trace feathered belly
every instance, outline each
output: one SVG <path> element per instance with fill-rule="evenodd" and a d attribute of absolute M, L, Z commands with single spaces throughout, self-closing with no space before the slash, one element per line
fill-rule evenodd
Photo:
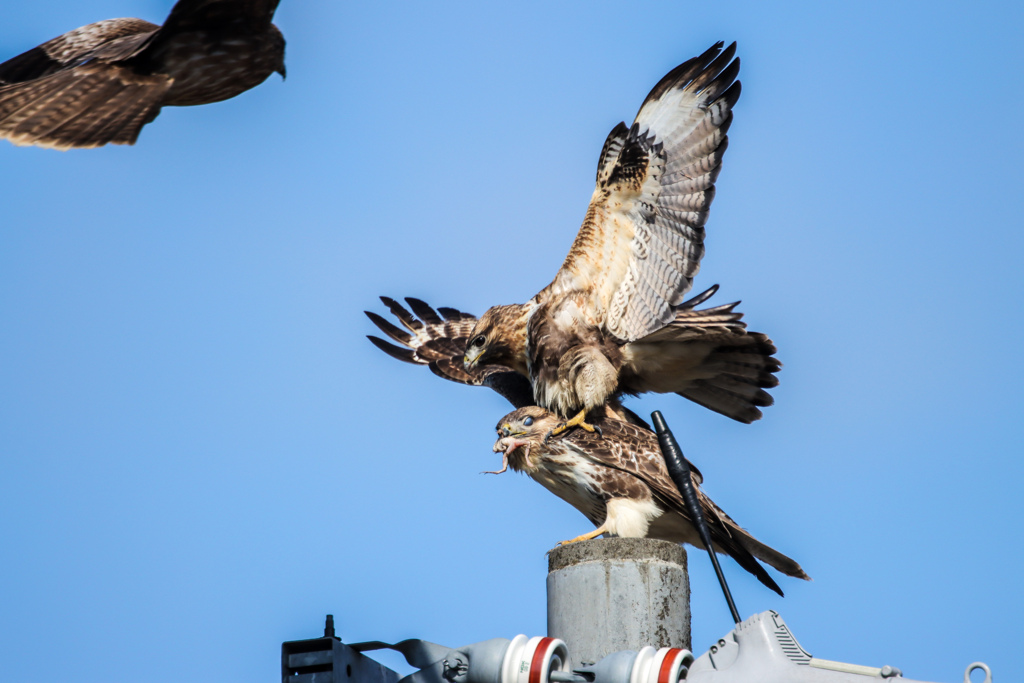
<path fill-rule="evenodd" d="M 554 299 L 540 306 L 529 318 L 526 348 L 527 365 L 536 401 L 539 405 L 569 418 L 583 409 L 590 411 L 604 404 L 618 390 L 618 375 L 621 364 L 621 352 L 618 342 L 604 335 L 598 321 L 593 320 L 585 292 L 574 292 Z"/>
<path fill-rule="evenodd" d="M 572 388 L 556 377 L 552 379 L 547 379 L 542 376 L 533 380 L 534 398 L 538 405 L 559 414 L 563 417 L 567 418 L 579 411 L 581 403 Z"/>
<path fill-rule="evenodd" d="M 604 521 L 607 512 L 604 500 L 594 486 L 594 465 L 583 458 L 573 455 L 561 460 L 544 459 L 535 470 L 528 472 L 529 476 L 542 485 L 549 491 L 574 507 L 586 516 L 593 524 L 598 525 Z"/>
<path fill-rule="evenodd" d="M 538 405 L 559 413 L 564 417 L 570 417 L 581 410 L 590 411 L 605 404 L 618 391 L 618 370 L 600 346 L 587 344 L 571 347 L 557 359 L 557 363 L 537 366 L 533 373 L 534 396 Z"/>
<path fill-rule="evenodd" d="M 529 475 L 550 491 L 578 509 L 596 526 L 604 525 L 607 534 L 624 537 L 644 537 L 649 535 L 648 528 L 652 521 L 661 517 L 663 512 L 650 495 L 649 491 L 630 476 L 618 471 L 598 466 L 586 458 L 575 454 L 554 460 L 548 459 Z"/>

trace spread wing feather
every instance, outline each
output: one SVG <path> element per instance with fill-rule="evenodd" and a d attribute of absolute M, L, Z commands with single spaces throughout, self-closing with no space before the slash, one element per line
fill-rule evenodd
<path fill-rule="evenodd" d="M 268 30 L 279 0 L 178 0 L 163 26 L 132 18 L 109 19 L 79 27 L 0 64 L 0 136 L 20 145 L 30 144 L 59 149 L 98 147 L 107 143 L 134 144 L 144 125 L 155 119 L 174 80 L 168 75 L 154 70 L 153 57 L 172 38 L 186 32 L 215 33 L 226 26 L 245 26 L 255 32 Z M 196 104 L 214 100 L 179 98 L 170 104 Z"/>
<path fill-rule="evenodd" d="M 172 80 L 164 75 L 140 75 L 127 68 L 98 60 L 57 72 L 43 78 L 23 83 L 0 86 L 0 136 L 16 144 L 31 144 L 59 149 L 96 147 L 107 143 L 130 144 L 135 142 L 142 127 L 159 113 L 160 103 Z"/>
<path fill-rule="evenodd" d="M 704 226 L 713 199 L 734 105 L 740 94 L 735 43 L 723 50 L 720 42 L 703 54 L 677 67 L 657 84 L 643 103 L 631 128 L 619 123 L 606 139 L 598 164 L 597 185 L 582 226 L 567 257 L 555 279 L 540 296 L 576 291 L 590 291 L 592 322 L 600 324 L 611 334 L 623 342 L 638 340 L 674 321 L 676 309 L 689 289 L 703 253 Z"/>
<path fill-rule="evenodd" d="M 412 298 L 405 299 L 412 313 L 393 299 L 381 297 L 382 301 L 403 327 L 397 326 L 378 314 L 369 311 L 365 313 L 385 335 L 399 345 L 392 344 L 374 336 L 367 336 L 373 344 L 392 357 L 405 362 L 427 366 L 438 376 L 463 384 L 489 387 L 504 397 L 517 408 L 534 404 L 533 393 L 528 379 L 506 367 L 497 365 L 478 366 L 467 371 L 463 362 L 469 336 L 477 320 L 475 316 L 450 308 L 442 307 L 435 310 L 423 301 Z"/>
<path fill-rule="evenodd" d="M 101 21 L 73 30 L 0 64 L 0 136 L 16 144 L 29 144 L 59 149 L 96 147 L 109 143 L 134 144 L 143 126 L 157 117 L 162 99 L 173 81 L 166 75 L 140 73 L 122 63 L 145 49 L 159 27 L 143 20 L 127 18 Z"/>
<path fill-rule="evenodd" d="M 91 23 L 63 34 L 0 64 L 0 84 L 10 84 L 24 82 L 44 77 L 63 69 L 94 59 L 113 61 L 126 58 L 138 52 L 144 42 L 158 30 L 159 26 L 143 20 L 131 18 L 118 18 Z"/>
<path fill-rule="evenodd" d="M 433 373 L 442 378 L 468 385 L 490 387 L 517 408 L 536 405 L 531 385 L 526 377 L 504 366 L 498 365 L 477 366 L 467 370 L 463 361 L 469 338 L 478 319 L 471 314 L 447 307 L 433 308 L 421 300 L 406 297 L 411 312 L 393 299 L 382 296 L 381 300 L 402 326 L 396 325 L 376 312 L 364 311 L 368 317 L 394 344 L 369 334 L 368 339 L 380 350 L 395 359 L 412 364 L 428 366 Z M 622 420 L 650 431 L 650 426 L 638 415 L 621 404 L 614 407 Z M 698 303 L 714 292 L 713 288 L 692 300 Z"/>

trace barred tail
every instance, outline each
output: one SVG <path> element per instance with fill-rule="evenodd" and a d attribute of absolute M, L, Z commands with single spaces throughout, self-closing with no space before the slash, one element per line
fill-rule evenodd
<path fill-rule="evenodd" d="M 760 408 L 772 405 L 774 401 L 765 389 L 777 386 L 778 380 L 774 375 L 781 367 L 781 363 L 773 356 L 777 349 L 765 334 L 744 332 L 740 334 L 730 334 L 714 338 L 715 345 L 700 367 L 702 378 L 693 380 L 688 387 L 676 393 L 712 410 L 744 423 L 750 423 L 762 417 Z"/>
<path fill-rule="evenodd" d="M 774 356 L 777 348 L 765 334 L 747 331 L 740 312 L 735 311 L 738 302 L 700 310 L 695 309 L 717 291 L 717 285 L 679 306 L 671 323 L 651 334 L 624 347 L 625 371 L 620 387 L 627 393 L 655 392 L 677 394 L 740 422 L 749 423 L 762 417 L 760 407 L 772 405 L 773 399 L 765 390 L 778 385 L 776 374 L 782 365 Z"/>

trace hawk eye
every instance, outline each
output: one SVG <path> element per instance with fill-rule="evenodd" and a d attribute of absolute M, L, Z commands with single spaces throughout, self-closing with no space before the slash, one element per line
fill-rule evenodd
<path fill-rule="evenodd" d="M 523 424 L 527 427 L 532 426 L 533 422 L 534 422 L 533 418 L 528 416 L 524 419 Z"/>
<path fill-rule="evenodd" d="M 476 337 L 472 342 L 472 346 L 482 346 L 485 341 L 485 336 L 481 334 Z"/>

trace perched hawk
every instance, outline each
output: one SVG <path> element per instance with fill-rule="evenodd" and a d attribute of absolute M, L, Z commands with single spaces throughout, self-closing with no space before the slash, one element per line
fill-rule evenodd
<path fill-rule="evenodd" d="M 445 326 L 426 341 L 416 323 L 402 316 L 388 298 L 385 302 L 406 327 L 404 331 L 369 313 L 380 329 L 408 349 L 401 349 L 376 338 L 373 342 L 393 356 L 412 362 L 424 362 L 449 379 L 479 384 L 499 373 L 515 372 L 529 379 L 533 402 L 571 419 L 559 429 L 580 424 L 589 429 L 585 416 L 610 403 L 611 412 L 622 416 L 617 399 L 622 394 L 673 392 L 746 424 L 762 417 L 759 407 L 773 403 L 765 389 L 777 385 L 775 347 L 765 334 L 748 332 L 733 304 L 698 310 L 718 286 L 684 302 L 704 251 L 704 228 L 727 143 L 726 134 L 740 90 L 734 43 L 723 50 L 721 43 L 672 70 L 650 91 L 631 128 L 621 123 L 610 132 L 599 157 L 596 189 L 577 237 L 555 280 L 525 304 L 492 307 L 479 320 L 453 309 L 439 309 Z M 464 372 L 456 368 L 463 352 Z M 414 309 L 425 304 L 409 299 Z"/>
<path fill-rule="evenodd" d="M 108 143 L 134 144 L 143 126 L 156 118 L 161 107 L 198 105 L 229 99 L 261 83 L 275 71 L 285 76 L 284 37 L 271 21 L 279 0 L 178 0 L 162 27 L 134 18 L 111 19 L 90 24 L 64 34 L 0 64 L 0 136 L 18 145 L 34 145 L 59 149 L 98 147 Z"/>
<path fill-rule="evenodd" d="M 669 475 L 655 434 L 647 429 L 610 418 L 600 420 L 603 438 L 582 430 L 572 430 L 549 439 L 544 438 L 561 421 L 559 416 L 541 407 L 533 406 L 521 408 L 503 417 L 497 425 L 499 438 L 493 450 L 504 453 L 502 473 L 508 468 L 525 473 L 584 514 L 598 528 L 564 543 L 591 539 L 603 534 L 625 537 L 650 537 L 704 548 L 680 494 Z M 716 551 L 730 556 L 768 587 L 782 595 L 781 589 L 757 561 L 758 558 L 788 576 L 810 580 L 797 562 L 758 541 L 740 527 L 699 489 L 703 476 L 691 465 L 693 481 Z"/>

